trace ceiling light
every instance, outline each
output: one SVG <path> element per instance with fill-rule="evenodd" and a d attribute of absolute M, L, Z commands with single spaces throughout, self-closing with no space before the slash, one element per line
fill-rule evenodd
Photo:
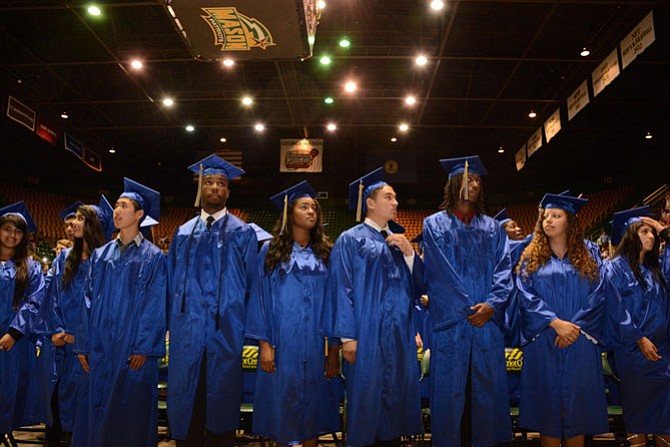
<path fill-rule="evenodd" d="M 317 8 L 321 10 L 324 10 L 322 9 L 326 8 L 326 2 L 322 0 L 318 0 L 320 1 L 317 1 Z"/>
<path fill-rule="evenodd" d="M 535 118 L 537 116 L 536 112 L 531 110 L 528 115 L 529 118 Z"/>
<path fill-rule="evenodd" d="M 116 151 L 113 147 L 109 149 L 109 153 L 111 154 L 115 154 L 116 152 Z"/>
<path fill-rule="evenodd" d="M 334 103 L 334 99 L 331 97 L 328 97 L 324 98 L 324 103 L 328 104 L 332 104 Z"/>
<path fill-rule="evenodd" d="M 426 65 L 428 61 L 426 56 L 424 55 L 420 55 L 416 57 L 415 61 L 416 65 L 421 66 L 422 66 Z"/>
<path fill-rule="evenodd" d="M 501 154 L 505 152 L 504 148 L 501 145 L 498 150 L 498 154 L 499 153 Z"/>
<path fill-rule="evenodd" d="M 409 125 L 405 123 L 401 123 L 398 128 L 402 132 L 407 132 L 409 128 Z"/>
<path fill-rule="evenodd" d="M 223 60 L 223 65 L 226 67 L 231 67 L 235 65 L 235 61 L 234 60 L 230 58 L 227 58 Z"/>
<path fill-rule="evenodd" d="M 345 37 L 346 38 L 342 38 L 339 42 L 339 46 L 343 48 L 349 48 L 351 44 L 350 40 L 349 39 Z"/>
<path fill-rule="evenodd" d="M 585 57 L 589 56 L 590 55 L 590 51 L 585 47 L 581 50 L 580 55 L 580 56 Z"/>
<path fill-rule="evenodd" d="M 265 128 L 264 124 L 260 123 L 257 123 L 254 127 L 256 131 L 261 132 L 265 130 Z"/>
<path fill-rule="evenodd" d="M 397 138 L 395 137 L 393 137 L 389 140 L 392 142 L 397 142 Z"/>
<path fill-rule="evenodd" d="M 221 139 L 220 137 L 220 142 L 223 143 L 227 142 L 227 139 L 223 137 Z"/>
<path fill-rule="evenodd" d="M 69 114 L 68 116 L 67 112 L 62 112 L 64 113 L 61 113 L 60 117 L 63 119 L 67 119 L 69 118 Z"/>
<path fill-rule="evenodd" d="M 434 10 L 437 11 L 441 10 L 444 6 L 444 2 L 441 0 L 434 0 L 430 3 L 430 7 Z"/>
<path fill-rule="evenodd" d="M 414 105 L 416 102 L 416 98 L 413 96 L 407 96 L 405 99 L 405 103 L 408 105 Z"/>
<path fill-rule="evenodd" d="M 174 105 L 174 101 L 172 98 L 168 97 L 167 97 L 162 100 L 163 105 L 167 107 L 171 107 Z"/>
<path fill-rule="evenodd" d="M 327 130 L 329 131 L 333 131 L 337 129 L 337 128 L 336 124 L 332 123 L 329 123 L 327 126 Z"/>
<path fill-rule="evenodd" d="M 131 61 L 131 67 L 136 70 L 139 70 L 143 68 L 143 64 L 139 59 L 135 59 Z"/>
<path fill-rule="evenodd" d="M 252 98 L 247 96 L 244 96 L 242 100 L 243 105 L 248 106 L 250 106 L 253 102 Z"/>
<path fill-rule="evenodd" d="M 192 132 L 196 129 L 195 128 L 194 126 L 189 124 L 190 125 L 185 126 L 185 130 L 188 132 Z"/>
<path fill-rule="evenodd" d="M 332 61 L 330 57 L 326 55 L 323 56 L 319 59 L 321 60 L 319 60 L 322 65 L 327 65 L 331 64 Z"/>
<path fill-rule="evenodd" d="M 101 11 L 99 7 L 96 5 L 90 5 L 89 7 L 88 5 L 87 11 L 90 15 L 95 16 L 99 16 L 101 15 Z"/>
<path fill-rule="evenodd" d="M 355 92 L 357 88 L 357 87 L 356 83 L 352 81 L 348 81 L 347 83 L 346 81 L 344 88 L 346 92 L 351 93 Z"/>
<path fill-rule="evenodd" d="M 645 136 L 645 139 L 649 140 L 653 138 L 653 135 L 649 132 L 647 132 Z"/>

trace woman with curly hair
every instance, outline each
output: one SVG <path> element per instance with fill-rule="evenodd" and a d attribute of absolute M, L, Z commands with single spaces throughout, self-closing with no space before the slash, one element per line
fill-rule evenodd
<path fill-rule="evenodd" d="M 646 433 L 653 433 L 656 437 L 656 446 L 670 447 L 670 296 L 668 285 L 670 274 L 670 250 L 668 246 L 668 229 L 655 220 L 647 217 L 648 206 L 615 213 L 612 232 L 612 243 L 618 245 L 611 260 L 606 263 L 598 295 L 605 297 L 608 304 L 608 323 L 606 333 L 608 347 L 614 350 L 615 369 L 621 380 L 621 391 L 624 423 L 631 447 L 642 447 L 646 445 Z M 659 256 L 660 239 L 666 240 L 666 247 L 663 254 Z"/>
<path fill-rule="evenodd" d="M 260 340 L 260 368 L 257 378 L 254 402 L 253 433 L 274 439 L 279 446 L 302 444 L 307 447 L 315 447 L 319 434 L 337 431 L 337 427 L 327 427 L 329 421 L 323 415 L 326 406 L 320 397 L 320 391 L 339 369 L 338 345 L 333 345 L 324 360 L 324 337 L 319 335 L 319 319 L 326 289 L 327 269 L 332 243 L 323 232 L 322 213 L 315 193 L 308 182 L 304 181 L 276 195 L 271 199 L 284 214 L 275 227 L 275 237 L 261 249 L 259 267 L 262 279 L 259 296 L 252 296 L 246 326 L 247 337 Z"/>
<path fill-rule="evenodd" d="M 0 209 L 0 435 L 11 432 L 15 428 L 40 422 L 38 415 L 34 415 L 32 410 L 39 406 L 33 393 L 29 393 L 36 364 L 36 348 L 31 336 L 35 334 L 38 317 L 38 312 L 44 296 L 44 283 L 40 263 L 30 259 L 28 247 L 28 233 L 37 231 L 35 225 L 23 202 L 19 202 Z"/>
<path fill-rule="evenodd" d="M 598 283 L 599 276 L 598 265 L 585 245 L 583 231 L 575 214 L 588 200 L 564 195 L 546 194 L 542 200 L 540 213 L 531 242 L 522 254 L 518 267 L 517 284 L 519 291 L 522 333 L 528 342 L 524 348 L 524 364 L 522 370 L 519 426 L 540 432 L 542 447 L 564 446 L 575 447 L 584 445 L 584 435 L 608 432 L 608 427 L 605 391 L 600 351 L 597 345 L 581 333 L 576 315 L 589 316 L 589 297 Z"/>

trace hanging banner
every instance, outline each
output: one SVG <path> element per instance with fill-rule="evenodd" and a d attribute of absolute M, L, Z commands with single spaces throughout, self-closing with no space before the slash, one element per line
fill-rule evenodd
<path fill-rule="evenodd" d="M 101 160 L 98 154 L 88 147 L 84 146 L 83 156 L 82 161 L 89 167 L 94 170 L 98 172 L 102 172 Z"/>
<path fill-rule="evenodd" d="M 72 153 L 79 158 L 83 160 L 84 152 L 84 147 L 82 143 L 67 133 L 63 131 L 64 139 L 64 148 Z"/>
<path fill-rule="evenodd" d="M 59 128 L 55 126 L 50 123 L 41 115 L 39 115 L 35 132 L 38 136 L 54 146 L 56 146 L 61 132 Z"/>
<path fill-rule="evenodd" d="M 623 70 L 640 54 L 655 41 L 655 34 L 653 16 L 653 10 L 621 41 L 620 46 L 622 61 Z"/>
<path fill-rule="evenodd" d="M 618 59 L 617 50 L 615 49 L 596 69 L 592 74 L 592 80 L 594 95 L 595 97 L 606 88 L 613 80 L 617 78 L 620 73 Z"/>
<path fill-rule="evenodd" d="M 280 139 L 280 172 L 285 173 L 305 172 L 310 173 L 318 173 L 322 172 L 323 147 L 323 139 Z"/>
<path fill-rule="evenodd" d="M 525 144 L 516 152 L 515 156 L 516 170 L 519 171 L 524 168 L 527 159 L 526 148 L 526 144 Z"/>
<path fill-rule="evenodd" d="M 12 96 L 8 96 L 8 105 L 6 113 L 7 117 L 33 131 L 35 131 L 36 112 Z"/>
<path fill-rule="evenodd" d="M 544 130 L 547 143 L 561 130 L 560 109 L 559 107 L 545 122 L 544 125 Z"/>
<path fill-rule="evenodd" d="M 571 120 L 589 103 L 589 97 L 588 90 L 587 81 L 584 81 L 567 99 L 568 119 Z"/>
<path fill-rule="evenodd" d="M 539 150 L 542 145 L 542 129 L 538 128 L 536 132 L 533 133 L 527 142 L 527 158 L 529 158 L 538 150 Z"/>
<path fill-rule="evenodd" d="M 417 179 L 417 155 L 416 151 L 406 150 L 388 150 L 384 151 L 367 152 L 365 155 L 365 167 L 367 171 L 371 171 L 380 166 L 384 166 L 385 178 L 390 184 L 409 183 L 416 183 Z"/>

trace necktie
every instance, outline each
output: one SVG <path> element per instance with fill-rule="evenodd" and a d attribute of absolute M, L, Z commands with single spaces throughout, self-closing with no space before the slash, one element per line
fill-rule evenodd
<path fill-rule="evenodd" d="M 210 230 L 213 222 L 215 221 L 214 217 L 210 215 L 210 216 L 207 217 L 206 221 L 207 229 Z"/>
<path fill-rule="evenodd" d="M 381 230 L 380 233 L 385 240 L 389 235 L 387 231 L 385 230 Z"/>

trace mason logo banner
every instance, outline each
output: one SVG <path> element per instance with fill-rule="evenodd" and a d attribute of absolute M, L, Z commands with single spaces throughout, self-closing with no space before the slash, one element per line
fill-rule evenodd
<path fill-rule="evenodd" d="M 208 24 L 214 34 L 214 44 L 220 46 L 220 51 L 248 51 L 252 48 L 258 48 L 265 50 L 268 46 L 272 46 L 276 45 L 268 28 L 262 23 L 254 18 L 249 17 L 238 12 L 235 7 L 222 7 L 218 8 L 201 8 L 207 15 L 201 16 Z"/>
<path fill-rule="evenodd" d="M 303 172 L 312 173 L 318 173 L 322 172 L 323 148 L 323 139 L 280 139 L 280 172 L 287 173 Z"/>

